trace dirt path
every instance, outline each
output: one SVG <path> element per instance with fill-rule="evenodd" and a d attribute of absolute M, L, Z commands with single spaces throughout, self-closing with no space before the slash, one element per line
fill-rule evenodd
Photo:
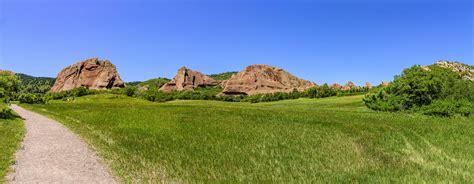
<path fill-rule="evenodd" d="M 84 142 L 69 130 L 59 123 L 36 113 L 31 112 L 12 104 L 11 108 L 25 119 L 26 134 L 21 148 L 16 155 L 16 163 L 12 168 L 12 172 L 8 174 L 7 179 L 8 183 L 117 183 L 115 179 L 105 167 L 98 162 L 98 158 L 94 152 L 90 150 Z"/>

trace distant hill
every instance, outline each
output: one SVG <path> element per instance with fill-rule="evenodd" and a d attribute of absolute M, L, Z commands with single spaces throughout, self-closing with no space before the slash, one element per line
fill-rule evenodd
<path fill-rule="evenodd" d="M 55 78 L 47 77 L 36 77 L 20 73 L 17 73 L 16 76 L 21 80 L 21 84 L 20 91 L 24 93 L 47 93 L 51 88 L 54 84 L 56 79 Z"/>
<path fill-rule="evenodd" d="M 213 74 L 208 76 L 216 80 L 227 80 L 231 78 L 232 76 L 233 75 L 239 73 L 237 72 L 223 72 L 225 73 Z"/>

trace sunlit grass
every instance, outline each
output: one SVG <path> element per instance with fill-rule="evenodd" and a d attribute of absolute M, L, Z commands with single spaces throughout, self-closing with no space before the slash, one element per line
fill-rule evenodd
<path fill-rule="evenodd" d="M 14 154 L 19 145 L 24 133 L 24 127 L 23 122 L 18 117 L 17 119 L 11 120 L 0 119 L 0 183 L 5 182 L 5 177 L 14 158 Z"/>
<path fill-rule="evenodd" d="M 374 112 L 365 108 L 361 101 L 362 96 L 328 98 L 324 99 L 302 99 L 258 104 L 211 101 L 174 101 L 166 103 L 153 103 L 142 100 L 107 94 L 77 98 L 74 102 L 56 101 L 46 105 L 22 105 L 28 108 L 55 118 L 80 135 L 93 146 L 108 163 L 118 176 L 127 182 L 164 181 L 198 182 L 217 181 L 232 182 L 236 181 L 301 182 L 315 181 L 336 183 L 343 182 L 394 182 L 398 183 L 415 182 L 474 182 L 474 118 L 445 119 L 418 115 Z"/>

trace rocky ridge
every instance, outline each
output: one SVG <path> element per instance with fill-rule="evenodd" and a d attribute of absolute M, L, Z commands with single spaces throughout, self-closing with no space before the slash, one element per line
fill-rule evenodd
<path fill-rule="evenodd" d="M 452 62 L 444 60 L 440 60 L 442 61 L 438 61 L 435 65 L 439 66 L 443 68 L 451 69 L 452 71 L 460 74 L 463 80 L 472 81 L 474 81 L 474 68 L 471 66 L 457 62 Z"/>

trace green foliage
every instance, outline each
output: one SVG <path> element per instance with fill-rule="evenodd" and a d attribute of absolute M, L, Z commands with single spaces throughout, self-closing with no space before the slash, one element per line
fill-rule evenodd
<path fill-rule="evenodd" d="M 338 90 L 340 89 L 334 90 L 338 93 L 335 95 L 341 97 L 344 96 L 351 96 L 365 94 L 371 90 L 365 87 L 356 87 L 358 88 L 354 88 L 347 90 Z M 328 91 L 328 93 L 329 95 L 333 93 L 332 91 Z"/>
<path fill-rule="evenodd" d="M 10 108 L 5 104 L 0 103 L 0 119 L 14 119 L 16 117 Z"/>
<path fill-rule="evenodd" d="M 474 165 L 470 163 L 474 158 L 474 117 L 440 118 L 414 114 L 380 112 L 368 110 L 361 101 L 363 96 L 336 97 L 313 99 L 303 99 L 254 104 L 246 103 L 229 103 L 218 101 L 176 101 L 169 103 L 153 103 L 135 98 L 112 94 L 81 96 L 73 103 L 60 100 L 44 105 L 20 105 L 56 119 L 91 144 L 123 183 L 152 183 L 158 181 L 165 183 L 365 183 L 472 183 L 474 176 Z"/>
<path fill-rule="evenodd" d="M 211 87 L 201 87 L 197 88 L 192 91 L 183 91 L 163 92 L 158 89 L 143 90 L 139 90 L 137 86 L 128 86 L 125 88 L 112 90 L 111 93 L 116 94 L 122 94 L 127 96 L 140 98 L 155 102 L 163 102 L 175 100 L 212 100 L 232 102 L 247 102 L 254 103 L 267 102 L 303 98 L 324 98 L 334 96 L 349 96 L 363 93 L 367 91 L 363 88 L 357 90 L 345 91 L 338 90 L 331 88 L 326 84 L 312 88 L 304 92 L 300 92 L 296 90 L 288 93 L 284 92 L 278 92 L 270 94 L 262 94 L 250 96 L 243 95 L 235 96 L 220 96 L 219 94 L 222 92 L 223 88 L 219 86 Z"/>
<path fill-rule="evenodd" d="M 439 111 L 443 109 L 448 110 L 444 113 L 448 116 L 453 115 L 453 112 L 460 112 L 454 114 L 465 114 L 463 109 L 455 110 L 451 110 L 451 108 L 464 108 L 464 105 L 459 105 L 456 101 L 460 101 L 465 100 L 470 102 L 474 102 L 474 83 L 462 80 L 458 74 L 450 70 L 434 65 L 428 69 L 420 66 L 414 66 L 403 71 L 402 75 L 396 76 L 394 81 L 388 86 L 367 94 L 363 100 L 366 106 L 374 110 L 387 111 L 421 110 L 427 114 L 443 114 Z M 436 104 L 430 105 L 437 100 L 440 100 Z M 427 108 L 435 108 L 431 111 Z M 448 103 L 456 102 L 449 105 Z"/>
<path fill-rule="evenodd" d="M 92 94 L 96 94 L 101 93 L 98 91 L 90 90 L 84 87 L 80 87 L 71 90 L 58 92 L 49 92 L 46 96 L 47 99 L 55 100 L 62 99 L 66 99 L 75 97 L 79 97 L 88 95 Z M 108 91 L 103 91 L 106 92 Z"/>
<path fill-rule="evenodd" d="M 239 73 L 237 72 L 223 72 L 225 73 L 213 74 L 208 76 L 216 80 L 227 80 L 231 78 L 232 76 L 233 75 Z"/>
<path fill-rule="evenodd" d="M 334 96 L 336 96 L 340 90 L 335 89 L 330 87 L 329 86 L 328 84 L 324 84 L 324 85 L 319 86 L 308 89 L 304 94 L 304 97 L 311 98 L 324 98 Z"/>
<path fill-rule="evenodd" d="M 241 101 L 245 102 L 256 103 L 265 102 L 269 102 L 285 100 L 293 99 L 297 99 L 303 96 L 303 93 L 299 92 L 295 90 L 295 91 L 289 93 L 279 92 L 274 93 L 270 94 L 264 94 L 249 96 L 248 97 L 241 100 Z"/>
<path fill-rule="evenodd" d="M 16 100 L 20 102 L 20 103 L 33 104 L 44 104 L 48 101 L 47 100 L 43 95 L 28 93 L 22 93 L 24 94 L 19 94 Z"/>
<path fill-rule="evenodd" d="M 151 90 L 157 90 L 163 86 L 165 84 L 171 81 L 170 79 L 164 78 L 154 78 L 156 79 L 151 79 L 137 84 L 137 87 L 148 87 L 150 91 Z"/>
<path fill-rule="evenodd" d="M 367 107 L 374 110 L 383 111 L 390 111 L 392 112 L 401 110 L 402 107 L 398 105 L 399 98 L 396 96 L 387 94 L 388 87 L 384 87 L 386 88 L 382 88 L 378 91 L 372 92 L 368 94 L 364 97 L 363 101 Z"/>
<path fill-rule="evenodd" d="M 19 148 L 19 146 L 24 134 L 24 125 L 20 118 L 9 118 L 5 119 L 0 119 L 0 183 L 5 183 L 5 177 L 14 162 L 14 155 L 15 151 Z M 1 111 L 1 106 L 0 109 Z"/>
<path fill-rule="evenodd" d="M 15 93 L 19 91 L 21 81 L 14 75 L 10 72 L 6 71 L 0 71 L 0 98 L 6 98 L 7 100 L 12 97 Z"/>
<path fill-rule="evenodd" d="M 56 79 L 55 78 L 43 77 L 34 77 L 29 75 L 23 74 L 16 74 L 16 76 L 20 79 L 21 83 L 20 90 L 21 93 L 30 93 L 41 94 L 45 94 L 50 91 L 51 88 L 54 84 Z"/>
<path fill-rule="evenodd" d="M 51 99 L 55 100 L 60 99 L 68 99 L 93 94 L 103 93 L 120 94 L 127 95 L 125 96 L 140 98 L 155 102 L 163 102 L 175 100 L 212 100 L 232 102 L 249 102 L 253 103 L 268 102 L 292 99 L 305 98 L 324 98 L 334 96 L 349 96 L 363 93 L 367 91 L 363 88 L 355 90 L 345 91 L 337 90 L 330 87 L 326 84 L 308 90 L 304 92 L 300 92 L 296 90 L 288 93 L 284 92 L 278 92 L 271 94 L 263 94 L 251 96 L 242 95 L 236 96 L 219 96 L 223 89 L 221 86 L 207 87 L 199 87 L 191 91 L 181 91 L 163 92 L 158 89 L 167 82 L 169 82 L 169 79 L 160 78 L 158 79 L 154 79 L 141 83 L 136 86 L 126 86 L 125 88 L 99 91 L 89 90 L 83 87 L 74 89 L 73 90 L 47 94 L 47 99 Z M 141 90 L 141 86 L 155 86 L 155 88 L 151 88 L 147 90 Z"/>
<path fill-rule="evenodd" d="M 474 113 L 473 103 L 470 102 L 466 100 L 437 100 L 435 101 L 429 105 L 423 106 L 415 111 L 421 112 L 422 114 L 429 115 L 445 117 L 451 117 L 457 115 L 468 116 Z"/>
<path fill-rule="evenodd" d="M 139 92 L 134 96 L 141 98 L 151 101 L 156 102 L 162 102 L 176 100 L 217 100 L 221 99 L 217 96 L 222 90 L 221 86 L 220 88 L 219 86 L 216 87 L 202 87 L 198 88 L 193 91 L 182 91 L 164 92 L 157 90 L 150 90 Z"/>
<path fill-rule="evenodd" d="M 127 87 L 123 88 L 123 91 L 126 96 L 132 97 L 136 95 L 138 91 L 138 88 L 135 86 L 125 86 Z"/>
<path fill-rule="evenodd" d="M 143 82 L 141 81 L 135 81 L 131 82 L 126 82 L 125 85 L 128 86 L 136 86 L 141 83 Z"/>

